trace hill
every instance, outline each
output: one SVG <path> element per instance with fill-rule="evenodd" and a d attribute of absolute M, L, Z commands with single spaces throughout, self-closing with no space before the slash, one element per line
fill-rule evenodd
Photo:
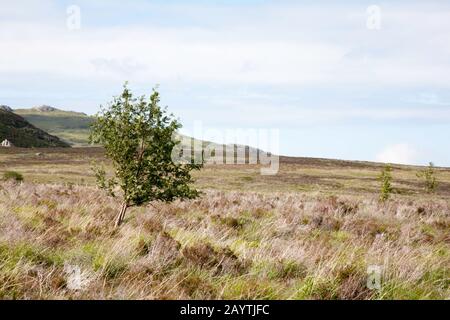
<path fill-rule="evenodd" d="M 6 105 L 0 105 L 0 110 L 8 111 L 9 112 L 13 112 L 13 109 Z"/>
<path fill-rule="evenodd" d="M 92 118 L 84 113 L 60 110 L 56 108 L 44 105 L 44 106 L 28 109 L 15 109 L 14 113 L 18 114 L 35 126 L 57 136 L 66 142 L 72 145 L 84 146 L 88 145 L 89 127 L 93 120 Z"/>
<path fill-rule="evenodd" d="M 43 130 L 36 127 L 20 116 L 7 110 L 6 108 L 0 108 L 0 140 L 7 139 L 15 146 L 27 148 L 32 147 L 70 147 L 70 145 L 62 141 L 57 137 L 49 134 Z"/>
<path fill-rule="evenodd" d="M 29 109 L 16 109 L 12 111 L 21 116 L 35 126 L 57 136 L 66 142 L 77 147 L 89 146 L 89 140 L 90 126 L 93 122 L 94 118 L 83 113 L 79 112 L 62 110 L 46 105 Z M 219 150 L 220 146 L 221 145 L 207 141 L 201 141 L 202 146 L 209 145 Z M 250 149 L 253 152 L 258 150 L 250 147 L 245 147 L 248 153 Z M 180 138 L 183 139 L 184 135 L 180 135 Z M 182 144 L 187 142 L 182 140 Z M 222 146 L 225 148 L 228 146 Z"/>

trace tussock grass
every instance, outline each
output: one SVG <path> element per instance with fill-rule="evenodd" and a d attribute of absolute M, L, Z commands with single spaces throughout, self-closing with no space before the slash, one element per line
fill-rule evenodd
<path fill-rule="evenodd" d="M 147 207 L 131 209 L 123 228 L 113 229 L 113 219 L 120 205 L 97 189 L 88 186 L 2 182 L 0 190 L 0 298 L 41 299 L 336 299 L 450 299 L 450 203 L 444 199 L 426 198 L 414 200 L 398 196 L 381 204 L 376 195 L 327 196 L 317 193 L 266 193 L 205 190 L 205 194 L 199 199 L 169 204 L 155 203 Z M 383 270 L 380 291 L 367 288 L 367 267 L 378 264 Z M 71 280 L 73 268 L 79 268 L 80 288 L 74 288 Z"/>
<path fill-rule="evenodd" d="M 3 180 L 11 180 L 13 181 L 20 182 L 24 180 L 23 175 L 15 171 L 7 171 L 3 173 Z"/>

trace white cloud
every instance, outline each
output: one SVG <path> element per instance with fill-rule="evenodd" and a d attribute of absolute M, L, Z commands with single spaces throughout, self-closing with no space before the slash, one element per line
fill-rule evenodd
<path fill-rule="evenodd" d="M 0 98 L 4 104 L 15 106 L 33 106 L 37 104 L 51 104 L 91 113 L 120 89 L 120 85 L 126 80 L 141 93 L 159 82 L 170 107 L 185 120 L 202 120 L 212 125 L 225 125 L 301 128 L 311 124 L 338 124 L 361 135 L 371 132 L 365 124 L 403 126 L 404 134 L 385 138 L 381 145 L 405 139 L 414 146 L 424 145 L 416 135 L 421 129 L 417 125 L 440 124 L 429 146 L 438 150 L 447 146 L 448 129 L 441 123 L 450 122 L 449 96 L 450 77 L 450 2 L 443 0 L 432 1 L 388 2 L 380 3 L 382 18 L 381 30 L 366 29 L 366 6 L 354 1 L 344 1 L 336 4 L 329 1 L 300 3 L 293 1 L 236 3 L 171 2 L 137 0 L 126 4 L 118 0 L 75 1 L 81 8 L 81 30 L 69 31 L 66 26 L 66 8 L 63 2 L 48 0 L 2 1 L 0 8 Z M 398 144 L 382 150 L 377 157 L 378 161 L 401 162 L 417 162 L 417 152 L 408 144 Z M 373 158 L 376 146 L 364 146 L 364 158 Z M 314 142 L 326 151 L 330 148 L 327 136 Z M 420 92 L 431 93 L 419 97 Z"/>
<path fill-rule="evenodd" d="M 376 156 L 376 161 L 385 163 L 406 164 L 418 164 L 418 157 L 419 153 L 415 148 L 407 144 L 397 144 L 388 146 L 383 150 Z"/>
<path fill-rule="evenodd" d="M 366 12 L 364 7 L 350 5 L 323 10 L 317 7 L 280 4 L 276 6 L 255 6 L 245 16 L 232 6 L 215 8 L 198 6 L 152 6 L 153 10 L 171 18 L 182 9 L 184 16 L 170 24 L 162 25 L 143 22 L 115 24 L 111 21 L 96 25 L 89 24 L 89 18 L 83 16 L 82 30 L 73 33 L 66 29 L 64 8 L 57 9 L 48 4 L 40 6 L 40 12 L 49 11 L 47 21 L 37 14 L 35 21 L 25 14 L 23 21 L 13 13 L 17 6 L 10 6 L 11 19 L 0 21 L 0 41 L 5 49 L 0 52 L 0 71 L 3 75 L 34 73 L 51 76 L 74 77 L 96 81 L 103 81 L 112 77 L 141 83 L 182 80 L 193 83 L 277 85 L 426 85 L 431 83 L 445 87 L 450 83 L 449 37 L 450 15 L 426 6 L 391 6 L 381 9 L 385 18 L 382 29 L 376 32 L 368 31 L 365 27 Z M 107 5 L 97 8 L 81 7 L 93 17 L 93 10 L 121 10 L 122 6 Z M 134 11 L 127 11 L 123 13 L 125 22 Z M 25 12 L 33 13 L 34 7 L 23 6 Z M 441 21 L 438 25 L 423 21 Z M 144 9 L 148 7 L 142 2 L 137 2 Z"/>

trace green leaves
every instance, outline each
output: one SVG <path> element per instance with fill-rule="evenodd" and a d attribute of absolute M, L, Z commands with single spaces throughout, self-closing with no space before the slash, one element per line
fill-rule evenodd
<path fill-rule="evenodd" d="M 198 192 L 189 186 L 193 182 L 190 171 L 202 168 L 202 164 L 182 163 L 174 163 L 171 157 L 172 151 L 178 142 L 172 139 L 175 133 L 181 126 L 172 114 L 168 114 L 167 108 L 161 110 L 159 93 L 154 88 L 149 100 L 143 96 L 135 98 L 125 83 L 121 96 L 115 97 L 107 107 L 102 107 L 100 112 L 96 115 L 96 119 L 92 126 L 90 139 L 91 143 L 104 145 L 107 157 L 111 160 L 115 170 L 115 177 L 107 180 L 105 170 L 96 168 L 95 172 L 99 187 L 106 189 L 113 195 L 112 188 L 117 185 L 122 189 L 125 202 L 129 205 L 141 205 L 152 200 L 171 201 L 177 198 L 192 198 L 197 196 Z"/>
<path fill-rule="evenodd" d="M 434 164 L 430 161 L 428 168 L 416 174 L 418 178 L 424 179 L 425 189 L 428 193 L 434 193 L 438 185 L 437 179 L 435 175 L 435 171 Z"/>
<path fill-rule="evenodd" d="M 94 165 L 93 164 L 92 169 L 96 178 L 98 186 L 102 189 L 106 190 L 110 196 L 115 197 L 114 188 L 117 184 L 116 180 L 114 177 L 107 179 L 106 176 L 106 172 L 103 166 L 98 166 Z"/>
<path fill-rule="evenodd" d="M 392 168 L 388 163 L 383 169 L 379 178 L 380 182 L 381 180 L 380 201 L 384 201 L 388 200 L 390 196 L 393 191 L 392 182 Z"/>

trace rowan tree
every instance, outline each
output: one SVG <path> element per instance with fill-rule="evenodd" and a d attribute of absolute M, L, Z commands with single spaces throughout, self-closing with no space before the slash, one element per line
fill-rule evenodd
<path fill-rule="evenodd" d="M 159 106 L 160 99 L 158 91 L 154 88 L 149 100 L 144 96 L 135 98 L 125 84 L 121 95 L 115 98 L 95 116 L 95 120 L 91 128 L 90 142 L 104 146 L 107 159 L 111 160 L 114 171 L 112 176 L 108 176 L 103 168 L 98 166 L 94 167 L 95 173 L 99 187 L 107 190 L 112 197 L 121 196 L 124 201 L 114 223 L 117 228 L 123 221 L 128 208 L 134 206 L 140 206 L 153 201 L 162 201 L 169 202 L 178 198 L 183 199 L 197 197 L 200 193 L 191 186 L 192 180 L 191 171 L 200 169 L 204 163 L 187 162 L 181 163 L 172 160 L 172 150 L 180 142 L 173 138 L 181 125 L 172 114 L 168 114 L 167 107 L 163 109 Z M 119 196 L 117 192 L 118 186 L 122 191 Z"/>

